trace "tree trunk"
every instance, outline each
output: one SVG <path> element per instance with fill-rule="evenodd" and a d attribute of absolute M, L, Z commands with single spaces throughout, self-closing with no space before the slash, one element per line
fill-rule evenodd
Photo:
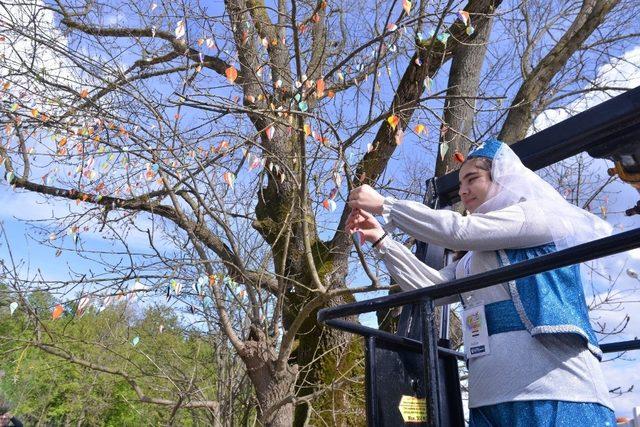
<path fill-rule="evenodd" d="M 482 67 L 485 57 L 489 38 L 492 30 L 493 16 L 487 16 L 486 24 L 477 29 L 477 35 L 472 44 L 459 45 L 453 56 L 449 76 L 447 94 L 444 110 L 444 125 L 447 131 L 441 132 L 440 143 L 447 144 L 448 149 L 444 157 L 438 155 L 436 166 L 436 176 L 442 176 L 458 167 L 454 157 L 455 152 L 465 153 L 469 151 L 470 143 L 469 138 L 472 132 L 473 120 L 475 113 L 475 98 L 478 94 L 478 89 Z"/>
<path fill-rule="evenodd" d="M 499 139 L 509 144 L 514 143 L 524 138 L 533 121 L 536 114 L 540 112 L 540 107 L 533 104 L 539 102 L 543 94 L 549 90 L 549 86 L 553 78 L 565 65 L 569 59 L 582 45 L 587 39 L 602 23 L 607 15 L 620 0 L 588 0 L 583 2 L 581 9 L 571 26 L 558 42 L 530 73 L 524 76 L 524 81 L 517 92 L 499 135 Z"/>
<path fill-rule="evenodd" d="M 267 347 L 264 340 L 259 341 L 250 341 L 246 343 L 246 351 L 241 355 L 247 367 L 248 374 L 254 386 L 258 403 L 258 420 L 262 425 L 272 427 L 288 427 L 292 425 L 294 412 L 293 398 L 295 394 L 295 384 L 297 376 L 297 366 L 285 365 L 285 371 L 276 370 L 276 362 L 277 356 L 272 348 Z"/>
<path fill-rule="evenodd" d="M 355 425 L 365 417 L 363 409 L 364 384 L 362 368 L 358 366 L 358 362 L 363 360 L 363 351 L 361 338 L 343 331 L 319 325 L 316 320 L 316 311 L 299 332 L 298 347 L 295 353 L 295 359 L 302 368 L 298 381 L 298 397 L 303 397 L 318 392 L 309 402 L 298 405 L 295 412 L 294 426 L 299 427 L 306 425 Z M 355 301 L 351 296 L 347 299 L 337 299 L 332 302 L 331 307 Z M 343 379 L 359 378 L 356 382 L 339 380 Z M 357 323 L 357 318 L 348 318 L 344 319 Z M 338 381 L 334 388 L 332 383 Z"/>

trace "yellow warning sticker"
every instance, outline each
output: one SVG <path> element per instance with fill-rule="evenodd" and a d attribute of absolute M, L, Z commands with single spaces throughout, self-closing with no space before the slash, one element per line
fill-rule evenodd
<path fill-rule="evenodd" d="M 405 395 L 403 395 L 399 404 L 399 409 L 405 423 L 419 423 L 427 421 L 426 399 Z"/>

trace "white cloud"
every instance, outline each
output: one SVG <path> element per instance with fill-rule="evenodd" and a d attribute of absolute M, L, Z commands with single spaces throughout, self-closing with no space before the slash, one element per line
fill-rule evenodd
<path fill-rule="evenodd" d="M 21 104 L 31 107 L 36 107 L 42 112 L 50 112 L 56 107 L 51 101 L 56 95 L 51 92 L 50 86 L 38 81 L 28 70 L 32 70 L 43 75 L 49 80 L 61 85 L 68 85 L 70 81 L 70 72 L 73 68 L 61 52 L 68 50 L 66 37 L 56 26 L 53 12 L 45 7 L 44 2 L 40 0 L 25 1 L 3 1 L 0 7 L 0 19 L 4 24 L 5 29 L 3 35 L 5 39 L 0 45 L 0 79 L 9 76 L 12 84 L 9 91 Z"/>
<path fill-rule="evenodd" d="M 597 311 L 591 314 L 592 320 L 612 326 L 617 325 L 629 314 L 630 320 L 625 330 L 621 333 L 603 340 L 603 342 L 610 342 L 630 340 L 640 336 L 640 314 L 640 303 L 627 302 L 633 300 L 638 301 L 638 282 L 623 273 L 629 266 L 639 271 L 637 263 L 640 259 L 640 249 L 635 249 L 606 259 L 610 270 L 624 271 L 617 280 L 615 288 L 618 301 L 625 301 L 614 311 Z M 633 391 L 612 399 L 617 416 L 631 417 L 633 408 L 640 405 L 640 349 L 626 354 L 624 359 L 614 360 L 601 364 L 609 389 L 619 387 L 624 391 L 633 385 Z M 599 87 L 607 86 L 632 88 L 640 86 L 640 47 L 636 47 L 610 63 L 599 67 L 596 83 Z M 585 95 L 561 108 L 549 109 L 536 118 L 528 134 L 533 134 L 562 121 L 578 113 L 593 107 L 623 92 L 610 90 L 604 91 L 585 92 Z M 627 184 L 615 184 L 616 189 L 619 193 L 619 200 L 609 206 L 609 211 L 621 211 L 635 204 L 639 194 Z M 607 217 L 608 221 L 628 229 L 638 225 L 622 214 L 612 214 Z M 597 162 L 597 172 L 606 175 L 606 162 Z"/>
<path fill-rule="evenodd" d="M 604 373 L 606 382 L 610 389 L 619 387 L 622 392 L 633 386 L 633 391 L 612 398 L 617 416 L 631 416 L 633 408 L 640 405 L 640 351 L 636 350 L 627 353 L 623 359 L 610 360 L 601 365 Z M 636 315 L 640 308 L 640 303 L 626 303 L 619 310 L 611 311 L 598 311 L 591 317 L 601 322 L 605 322 L 609 325 L 616 325 L 623 321 L 626 315 L 629 315 L 629 322 L 624 331 L 619 334 L 603 340 L 605 342 L 614 342 L 634 339 L 640 335 L 640 315 Z M 613 358 L 614 354 L 605 355 L 605 360 Z"/>
<path fill-rule="evenodd" d="M 628 256 L 636 260 L 640 260 L 640 248 L 636 248 L 627 252 Z"/>
<path fill-rule="evenodd" d="M 640 86 L 640 47 L 637 47 L 625 53 L 622 57 L 600 67 L 595 82 L 596 87 L 619 87 L 632 88 Z M 529 134 L 538 132 L 552 125 L 560 122 L 578 113 L 593 107 L 623 92 L 621 91 L 608 90 L 600 91 L 586 92 L 584 96 L 561 108 L 551 109 L 545 111 L 536 118 L 532 127 L 529 131 Z M 585 89 L 593 88 L 595 86 L 591 86 Z"/>

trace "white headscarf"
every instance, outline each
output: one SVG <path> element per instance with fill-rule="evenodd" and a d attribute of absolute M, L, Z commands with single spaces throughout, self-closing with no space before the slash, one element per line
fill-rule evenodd
<path fill-rule="evenodd" d="M 485 213 L 501 209 L 523 201 L 533 202 L 541 210 L 553 238 L 557 250 L 599 239 L 611 235 L 612 231 L 612 226 L 597 216 L 566 201 L 551 185 L 525 166 L 509 146 L 495 139 L 491 139 L 469 153 L 468 158 L 486 157 L 492 160 L 491 176 L 492 184 L 486 201 L 476 209 L 476 213 Z"/>

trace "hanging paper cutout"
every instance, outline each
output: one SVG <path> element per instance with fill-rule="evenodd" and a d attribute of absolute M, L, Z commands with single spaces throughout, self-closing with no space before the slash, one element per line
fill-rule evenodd
<path fill-rule="evenodd" d="M 429 93 L 430 95 L 432 88 L 432 80 L 431 78 L 427 76 L 424 80 L 424 87 L 428 94 Z"/>
<path fill-rule="evenodd" d="M 215 41 L 211 38 L 207 38 L 205 41 L 208 49 L 212 49 L 216 47 Z"/>
<path fill-rule="evenodd" d="M 304 112 L 308 111 L 308 104 L 304 101 L 300 101 L 302 102 L 299 102 L 298 106 L 300 110 L 300 111 Z"/>
<path fill-rule="evenodd" d="M 52 317 L 54 321 L 55 320 L 57 319 L 63 314 L 64 310 L 63 306 L 61 304 L 57 304 L 54 309 L 52 313 Z"/>
<path fill-rule="evenodd" d="M 469 12 L 463 10 L 459 10 L 458 12 L 458 16 L 460 20 L 464 23 L 465 26 L 468 26 L 470 23 L 470 17 Z"/>
<path fill-rule="evenodd" d="M 80 300 L 77 307 L 76 316 L 81 316 L 85 312 L 84 311 L 89 305 L 91 301 L 91 299 L 89 296 L 85 295 Z"/>
<path fill-rule="evenodd" d="M 467 35 L 471 36 L 475 31 L 474 27 L 472 26 L 468 26 L 465 31 Z"/>
<path fill-rule="evenodd" d="M 194 290 L 199 296 L 203 296 L 204 295 L 204 291 L 208 282 L 209 281 L 207 276 L 203 276 L 199 277 L 196 284 L 194 284 Z"/>
<path fill-rule="evenodd" d="M 325 199 L 322 204 L 325 209 L 331 212 L 335 211 L 337 207 L 336 202 L 333 200 L 329 199 Z"/>
<path fill-rule="evenodd" d="M 89 89 L 84 88 L 86 89 L 82 89 L 82 91 L 80 93 L 80 97 L 84 99 L 85 98 L 87 98 L 89 93 L 88 90 Z"/>
<path fill-rule="evenodd" d="M 444 158 L 449 148 L 449 147 L 448 143 L 442 143 L 441 142 L 439 152 L 440 150 L 440 156 L 443 161 L 444 159 Z"/>
<path fill-rule="evenodd" d="M 456 162 L 461 164 L 462 163 L 466 160 L 465 159 L 464 155 L 457 150 L 456 150 L 454 154 L 454 159 Z"/>
<path fill-rule="evenodd" d="M 275 129 L 273 126 L 269 126 L 266 130 L 266 135 L 269 140 L 271 140 L 273 137 L 275 133 Z"/>
<path fill-rule="evenodd" d="M 387 25 L 387 29 L 389 32 L 393 32 L 397 30 L 397 25 L 393 23 L 391 23 Z"/>
<path fill-rule="evenodd" d="M 336 171 L 337 172 L 333 172 L 333 179 L 335 183 L 338 188 L 340 187 L 342 182 L 342 178 L 340 173 Z"/>
<path fill-rule="evenodd" d="M 140 340 L 139 336 L 137 336 L 133 338 L 131 342 L 134 347 L 138 344 Z"/>
<path fill-rule="evenodd" d="M 403 142 L 404 132 L 401 128 L 398 128 L 395 133 L 394 136 L 394 140 L 396 144 L 396 145 L 400 145 Z"/>
<path fill-rule="evenodd" d="M 178 282 L 174 279 L 173 278 L 170 282 L 170 286 L 173 290 L 176 296 L 177 296 L 181 293 L 182 287 L 183 287 L 181 283 Z"/>
<path fill-rule="evenodd" d="M 388 117 L 387 121 L 393 130 L 395 130 L 400 120 L 398 116 L 394 115 Z"/>
<path fill-rule="evenodd" d="M 330 193 L 328 198 L 331 200 L 334 200 L 338 192 L 338 188 L 336 187 L 337 188 L 333 188 Z"/>
<path fill-rule="evenodd" d="M 156 3 L 152 3 L 150 7 L 150 11 L 152 12 L 156 9 L 158 5 Z"/>
<path fill-rule="evenodd" d="M 179 39 L 183 37 L 185 37 L 184 36 L 186 32 L 185 24 L 184 20 L 180 20 L 177 24 L 174 33 L 175 31 L 175 37 Z"/>
<path fill-rule="evenodd" d="M 403 8 L 406 14 L 409 15 L 411 10 L 412 4 L 413 3 L 409 0 L 403 0 Z"/>
<path fill-rule="evenodd" d="M 602 216 L 602 218 L 606 220 L 607 214 L 607 207 L 605 205 L 601 205 L 600 208 Z"/>
<path fill-rule="evenodd" d="M 437 37 L 438 40 L 442 43 L 446 45 L 447 41 L 450 36 L 450 34 L 445 32 L 446 33 L 439 34 Z"/>
<path fill-rule="evenodd" d="M 425 132 L 426 126 L 422 124 L 417 124 L 414 128 L 414 132 L 419 135 Z"/>
<path fill-rule="evenodd" d="M 254 157 L 256 158 L 250 163 L 249 170 L 250 171 L 259 167 L 263 165 L 263 160 L 258 157 Z"/>
<path fill-rule="evenodd" d="M 312 132 L 312 130 L 310 124 L 306 123 L 304 125 L 304 131 L 306 136 L 311 136 Z"/>
<path fill-rule="evenodd" d="M 317 97 L 322 97 L 324 94 L 325 87 L 325 83 L 323 79 L 321 78 L 316 81 L 316 93 Z"/>
<path fill-rule="evenodd" d="M 223 178 L 225 182 L 229 187 L 233 188 L 234 183 L 236 178 L 234 174 L 231 172 L 226 172 L 223 174 Z"/>
<path fill-rule="evenodd" d="M 449 126 L 445 123 L 442 123 L 440 129 L 440 136 L 443 140 L 449 130 Z"/>
<path fill-rule="evenodd" d="M 13 315 L 15 311 L 18 307 L 18 303 L 16 302 L 12 302 L 9 307 L 10 309 L 10 314 Z"/>
<path fill-rule="evenodd" d="M 234 66 L 230 66 L 225 70 L 225 74 L 227 78 L 228 81 L 233 84 L 237 78 L 238 74 L 236 69 Z"/>

